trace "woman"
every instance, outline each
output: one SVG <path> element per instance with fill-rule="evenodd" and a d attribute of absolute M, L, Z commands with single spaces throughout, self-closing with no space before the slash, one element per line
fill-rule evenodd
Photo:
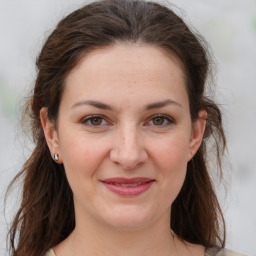
<path fill-rule="evenodd" d="M 184 255 L 239 255 L 225 249 L 225 227 L 222 212 L 215 194 L 207 165 L 207 146 L 209 139 L 215 143 L 218 164 L 225 148 L 225 137 L 222 126 L 220 110 L 212 100 L 206 97 L 205 86 L 210 69 L 208 56 L 202 39 L 195 35 L 173 11 L 156 3 L 132 0 L 101 0 L 87 5 L 64 18 L 48 38 L 37 60 L 38 73 L 32 97 L 27 104 L 26 113 L 29 117 L 36 147 L 17 178 L 24 175 L 24 190 L 21 205 L 10 230 L 12 256 L 53 255 L 59 256 L 74 255 Z"/>

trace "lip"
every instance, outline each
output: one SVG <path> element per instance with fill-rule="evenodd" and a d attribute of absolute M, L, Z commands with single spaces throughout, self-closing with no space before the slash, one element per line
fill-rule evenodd
<path fill-rule="evenodd" d="M 114 177 L 116 178 L 112 178 L 106 179 L 101 181 L 106 188 L 112 192 L 118 195 L 126 197 L 132 197 L 137 196 L 147 191 L 155 181 L 154 179 L 144 177 L 128 178 L 118 177 Z M 128 185 L 130 184 L 131 186 Z"/>

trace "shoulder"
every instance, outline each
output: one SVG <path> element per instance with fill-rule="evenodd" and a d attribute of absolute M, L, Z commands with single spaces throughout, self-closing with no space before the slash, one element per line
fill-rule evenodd
<path fill-rule="evenodd" d="M 244 254 L 238 253 L 227 249 L 211 248 L 210 248 L 206 250 L 205 255 L 206 256 L 247 256 Z"/>
<path fill-rule="evenodd" d="M 242 254 L 226 249 L 210 248 L 206 250 L 205 255 L 206 256 L 247 256 L 244 254 Z M 47 256 L 56 256 L 53 250 L 51 249 L 44 255 Z"/>
<path fill-rule="evenodd" d="M 45 255 L 46 256 L 56 256 L 53 250 L 51 249 L 47 251 Z"/>

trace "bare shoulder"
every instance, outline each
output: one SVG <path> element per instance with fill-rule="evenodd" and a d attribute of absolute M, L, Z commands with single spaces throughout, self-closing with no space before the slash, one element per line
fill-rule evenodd
<path fill-rule="evenodd" d="M 197 244 L 189 243 L 190 242 L 180 240 L 176 235 L 174 238 L 174 239 L 176 246 L 177 252 L 178 250 L 179 255 L 188 256 L 204 256 L 205 254 L 205 247 L 201 245 Z"/>
<path fill-rule="evenodd" d="M 204 256 L 205 254 L 205 247 L 201 245 L 198 244 L 194 244 L 186 242 L 187 250 L 189 251 L 190 255 L 197 256 L 197 255 Z"/>

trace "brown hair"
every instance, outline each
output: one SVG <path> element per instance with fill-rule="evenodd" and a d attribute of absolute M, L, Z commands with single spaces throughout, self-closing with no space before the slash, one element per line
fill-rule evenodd
<path fill-rule="evenodd" d="M 203 39 L 190 29 L 171 9 L 157 3 L 138 0 L 102 0 L 87 5 L 73 12 L 62 20 L 48 38 L 37 60 L 37 66 L 38 72 L 33 93 L 26 106 L 25 113 L 29 117 L 35 148 L 29 159 L 25 163 L 22 170 L 13 180 L 12 185 L 20 176 L 24 179 L 23 192 L 21 205 L 15 217 L 10 230 L 10 249 L 13 256 L 35 256 L 44 255 L 47 250 L 62 241 L 71 233 L 75 226 L 73 195 L 66 178 L 64 168 L 53 161 L 47 146 L 40 120 L 39 113 L 42 107 L 48 107 L 48 118 L 53 121 L 57 119 L 59 105 L 64 88 L 65 78 L 85 54 L 97 48 L 123 43 L 146 45 L 161 47 L 177 57 L 182 63 L 185 70 L 186 82 L 190 105 L 191 119 L 197 120 L 199 110 L 205 109 L 208 113 L 206 130 L 203 141 L 193 160 L 188 163 L 186 179 L 178 196 L 172 205 L 171 218 L 171 227 L 181 239 L 208 247 L 216 246 L 224 247 L 225 241 L 225 227 L 223 217 L 206 164 L 207 150 L 206 144 L 212 137 L 216 147 L 218 164 L 225 148 L 225 138 L 222 126 L 221 112 L 216 104 L 206 96 L 205 88 L 207 77 L 210 71 L 209 57 Z"/>

